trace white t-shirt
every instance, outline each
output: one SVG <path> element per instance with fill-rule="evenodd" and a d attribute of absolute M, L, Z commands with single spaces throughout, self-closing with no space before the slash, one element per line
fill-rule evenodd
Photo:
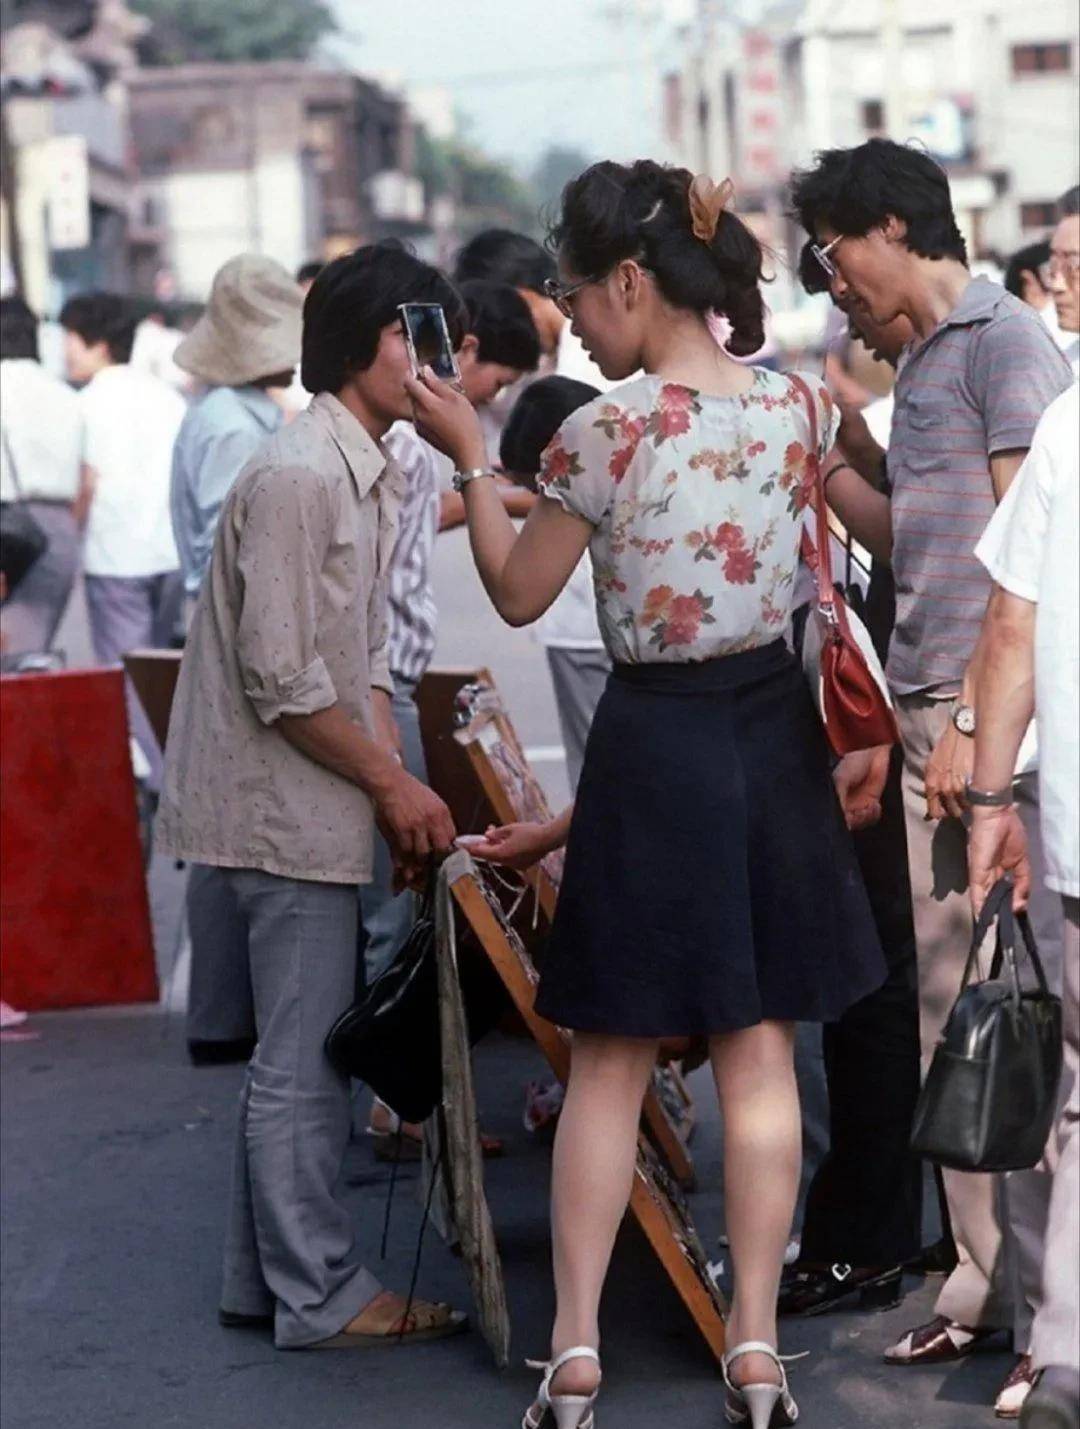
<path fill-rule="evenodd" d="M 115 365 L 98 372 L 78 395 L 84 424 L 83 460 L 95 470 L 97 481 L 89 513 L 83 566 L 87 575 L 131 578 L 155 575 L 178 569 L 179 561 L 172 531 L 169 500 L 172 450 L 187 407 L 182 397 L 164 381 L 126 365 Z"/>
<path fill-rule="evenodd" d="M 1037 604 L 1035 643 L 1036 713 L 1041 760 L 1040 801 L 1048 887 L 1070 897 L 1080 896 L 1080 388 L 1075 384 L 1048 407 L 1037 428 L 1024 463 L 975 551 L 997 584 L 1010 593 Z"/>
<path fill-rule="evenodd" d="M 74 391 L 31 359 L 10 359 L 0 362 L 0 427 L 4 436 L 0 444 L 0 500 L 7 502 L 17 499 L 72 502 L 78 493 L 83 434 L 79 401 Z"/>

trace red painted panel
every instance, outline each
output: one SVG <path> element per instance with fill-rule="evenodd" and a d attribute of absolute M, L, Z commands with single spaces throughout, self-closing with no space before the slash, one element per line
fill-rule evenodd
<path fill-rule="evenodd" d="M 0 677 L 0 995 L 10 1004 L 30 1010 L 156 1000 L 157 988 L 147 892 L 140 845 L 121 670 L 92 670 Z"/>

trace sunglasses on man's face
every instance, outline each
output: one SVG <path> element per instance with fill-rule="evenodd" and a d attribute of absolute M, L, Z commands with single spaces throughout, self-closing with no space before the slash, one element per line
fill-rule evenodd
<path fill-rule="evenodd" d="M 825 245 L 810 243 L 810 251 L 830 281 L 838 277 L 838 269 L 830 256 L 847 235 L 841 234 Z"/>

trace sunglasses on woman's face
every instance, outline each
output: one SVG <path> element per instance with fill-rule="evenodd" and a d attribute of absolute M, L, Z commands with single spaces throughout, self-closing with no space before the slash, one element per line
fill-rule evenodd
<path fill-rule="evenodd" d="M 565 284 L 553 279 L 546 279 L 543 283 L 543 295 L 553 302 L 564 316 L 573 318 L 573 306 L 571 300 L 579 291 L 597 281 L 593 278 L 587 278 L 572 284 Z"/>

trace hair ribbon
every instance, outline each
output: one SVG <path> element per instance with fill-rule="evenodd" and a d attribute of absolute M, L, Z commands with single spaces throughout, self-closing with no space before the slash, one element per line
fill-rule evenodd
<path fill-rule="evenodd" d="M 734 197 L 734 186 L 730 178 L 726 178 L 718 185 L 708 175 L 698 174 L 690 183 L 688 193 L 692 231 L 695 237 L 708 244 L 713 241 L 721 215 Z"/>

